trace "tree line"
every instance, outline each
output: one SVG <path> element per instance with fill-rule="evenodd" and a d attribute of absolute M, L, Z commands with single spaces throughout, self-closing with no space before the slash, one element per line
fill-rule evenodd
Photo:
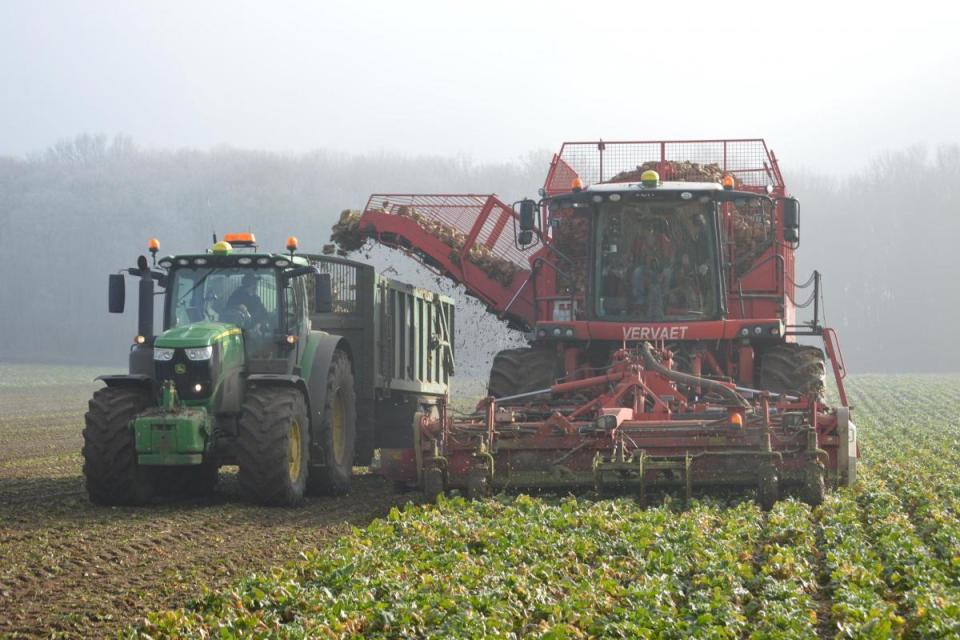
<path fill-rule="evenodd" d="M 550 152 L 534 152 L 514 162 L 478 164 L 466 158 L 389 154 L 351 155 L 328 152 L 289 154 L 227 148 L 165 151 L 139 148 L 129 138 L 83 135 L 27 157 L 0 157 L 0 360 L 89 363 L 121 366 L 136 328 L 134 312 L 115 317 L 106 313 L 106 274 L 133 265 L 151 236 L 161 240 L 161 254 L 198 251 L 208 247 L 213 233 L 254 230 L 262 247 L 280 251 L 287 235 L 298 235 L 303 250 L 320 251 L 342 209 L 362 207 L 371 192 L 497 192 L 507 201 L 536 194 L 549 164 Z M 798 282 L 814 267 L 824 272 L 826 321 L 839 330 L 850 371 L 956 371 L 960 346 L 949 334 L 960 305 L 954 243 L 960 235 L 960 145 L 930 151 L 913 147 L 865 161 L 863 170 L 844 178 L 785 167 L 788 189 L 802 201 L 801 243 L 798 258 Z M 460 350 L 469 370 L 485 370 L 493 351 L 519 341 L 475 303 L 460 297 Z M 381 270 L 392 266 L 401 278 L 436 286 L 429 275 L 417 271 L 398 255 L 376 250 L 369 257 Z"/>

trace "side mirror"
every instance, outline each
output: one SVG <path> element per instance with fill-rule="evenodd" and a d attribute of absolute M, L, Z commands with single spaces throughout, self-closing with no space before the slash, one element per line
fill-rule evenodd
<path fill-rule="evenodd" d="M 799 202 L 794 198 L 788 198 L 783 201 L 783 214 L 784 240 L 788 242 L 795 243 L 799 242 L 800 211 Z"/>
<path fill-rule="evenodd" d="M 123 274 L 109 274 L 108 308 L 110 313 L 123 313 L 125 305 L 125 280 Z"/>
<path fill-rule="evenodd" d="M 317 273 L 315 277 L 315 313 L 329 313 L 333 311 L 331 276 L 329 273 Z"/>
<path fill-rule="evenodd" d="M 520 202 L 519 221 L 519 227 L 521 231 L 533 231 L 536 227 L 536 202 L 529 199 L 525 199 Z"/>

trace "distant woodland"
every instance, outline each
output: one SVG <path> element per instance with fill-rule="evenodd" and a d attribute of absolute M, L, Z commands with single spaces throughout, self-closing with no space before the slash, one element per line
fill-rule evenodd
<path fill-rule="evenodd" d="M 320 250 L 341 210 L 362 207 L 370 192 L 496 192 L 507 201 L 538 192 L 549 162 L 550 152 L 536 152 L 514 162 L 479 164 L 457 157 L 381 155 L 355 156 L 321 152 L 295 155 L 225 148 L 171 151 L 141 149 L 128 139 L 84 135 L 27 158 L 0 157 L 0 360 L 122 365 L 136 326 L 134 310 L 118 317 L 107 314 L 107 274 L 133 264 L 151 236 L 160 238 L 161 254 L 201 250 L 209 244 L 213 233 L 253 230 L 264 248 L 279 250 L 287 235 L 298 235 L 304 250 Z M 960 240 L 960 145 L 931 150 L 912 148 L 865 160 L 861 171 L 849 176 L 829 176 L 783 163 L 788 188 L 803 203 L 798 280 L 802 282 L 814 267 L 824 273 L 826 321 L 838 330 L 851 372 L 957 372 L 960 342 L 952 335 L 960 309 L 960 275 L 956 245 Z M 517 338 L 462 295 L 459 349 L 462 371 L 482 378 L 493 351 L 517 342 Z M 391 267 L 403 278 L 434 287 L 436 283 L 395 254 L 379 249 L 367 254 L 380 269 Z"/>

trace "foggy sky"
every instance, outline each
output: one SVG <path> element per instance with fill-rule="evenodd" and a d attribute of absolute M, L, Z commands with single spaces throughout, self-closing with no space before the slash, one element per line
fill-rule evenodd
<path fill-rule="evenodd" d="M 296 152 L 319 148 L 361 153 L 459 154 L 483 161 L 512 160 L 533 149 L 556 149 L 562 140 L 764 136 L 788 167 L 808 166 L 831 171 L 852 171 L 883 150 L 960 141 L 960 45 L 956 44 L 960 12 L 953 3 L 750 3 L 393 2 L 43 2 L 7 0 L 0 5 L 0 155 L 24 155 L 81 132 L 130 135 L 136 143 L 158 148 L 230 146 Z"/>

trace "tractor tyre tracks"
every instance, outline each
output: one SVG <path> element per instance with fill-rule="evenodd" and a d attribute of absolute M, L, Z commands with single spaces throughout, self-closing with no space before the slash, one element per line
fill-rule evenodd
<path fill-rule="evenodd" d="M 32 495 L 19 485 L 15 496 L 0 488 L 0 533 L 0 634 L 14 637 L 110 635 L 152 610 L 180 606 L 201 593 L 203 587 L 223 587 L 252 572 L 262 572 L 296 558 L 302 550 L 327 544 L 353 526 L 361 526 L 410 498 L 394 495 L 382 479 L 372 476 L 360 476 L 351 495 L 334 498 L 311 498 L 300 508 L 263 508 L 241 502 L 234 483 L 227 482 L 212 499 L 172 500 L 138 508 L 106 508 L 89 504 L 75 482 L 54 490 L 38 482 Z"/>

